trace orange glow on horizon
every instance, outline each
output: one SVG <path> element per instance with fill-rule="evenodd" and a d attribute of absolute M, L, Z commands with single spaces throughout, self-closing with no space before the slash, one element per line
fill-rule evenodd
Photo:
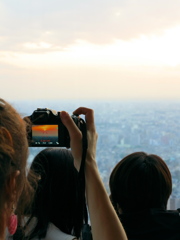
<path fill-rule="evenodd" d="M 47 134 L 49 136 L 57 136 L 58 134 L 58 125 L 35 125 L 33 126 L 32 127 L 32 131 L 34 136 L 42 135 L 43 134 Z"/>

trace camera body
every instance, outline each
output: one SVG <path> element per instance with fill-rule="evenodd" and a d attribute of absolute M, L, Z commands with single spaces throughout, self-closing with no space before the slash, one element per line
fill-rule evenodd
<path fill-rule="evenodd" d="M 60 112 L 46 108 L 37 108 L 32 114 L 32 115 L 25 117 L 24 120 L 26 122 L 27 136 L 29 147 L 70 147 L 70 139 L 69 134 L 67 129 L 62 122 L 60 116 Z M 83 124 L 85 124 L 84 120 L 78 117 L 79 116 L 72 115 L 71 117 L 79 129 L 82 131 Z"/>

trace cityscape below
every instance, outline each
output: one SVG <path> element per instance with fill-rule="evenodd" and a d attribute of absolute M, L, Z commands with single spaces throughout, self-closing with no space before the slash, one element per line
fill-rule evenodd
<path fill-rule="evenodd" d="M 97 155 L 97 161 L 100 173 L 101 176 L 107 191 L 109 194 L 109 177 L 112 170 L 117 163 L 117 162 L 130 153 L 138 151 L 142 151 L 159 155 L 167 164 L 172 174 L 173 188 L 172 194 L 168 203 L 168 209 L 175 209 L 180 207 L 180 119 L 179 115 L 180 111 L 180 101 L 130 101 L 81 101 L 66 101 L 59 100 L 53 101 L 35 100 L 33 101 L 23 101 L 13 102 L 13 104 L 23 117 L 31 115 L 36 108 L 49 108 L 58 111 L 65 110 L 71 114 L 74 110 L 80 106 L 84 106 L 94 109 L 95 113 L 95 121 L 98 134 Z M 42 148 L 34 147 L 30 149 L 28 162 L 30 163 L 34 157 Z"/>

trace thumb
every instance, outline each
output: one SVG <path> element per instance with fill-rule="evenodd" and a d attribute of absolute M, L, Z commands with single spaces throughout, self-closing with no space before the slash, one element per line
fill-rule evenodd
<path fill-rule="evenodd" d="M 73 120 L 67 112 L 63 111 L 61 111 L 60 116 L 63 124 L 64 124 L 68 131 L 70 136 L 71 141 L 75 138 L 80 139 L 78 138 L 82 139 L 82 135 L 81 132 L 76 125 Z"/>

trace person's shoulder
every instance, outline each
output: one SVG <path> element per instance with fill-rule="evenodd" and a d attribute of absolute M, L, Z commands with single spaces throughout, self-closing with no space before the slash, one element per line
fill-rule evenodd
<path fill-rule="evenodd" d="M 65 233 L 63 232 L 52 223 L 49 223 L 49 224 L 46 236 L 44 240 L 76 240 L 76 237 L 73 236 Z"/>

